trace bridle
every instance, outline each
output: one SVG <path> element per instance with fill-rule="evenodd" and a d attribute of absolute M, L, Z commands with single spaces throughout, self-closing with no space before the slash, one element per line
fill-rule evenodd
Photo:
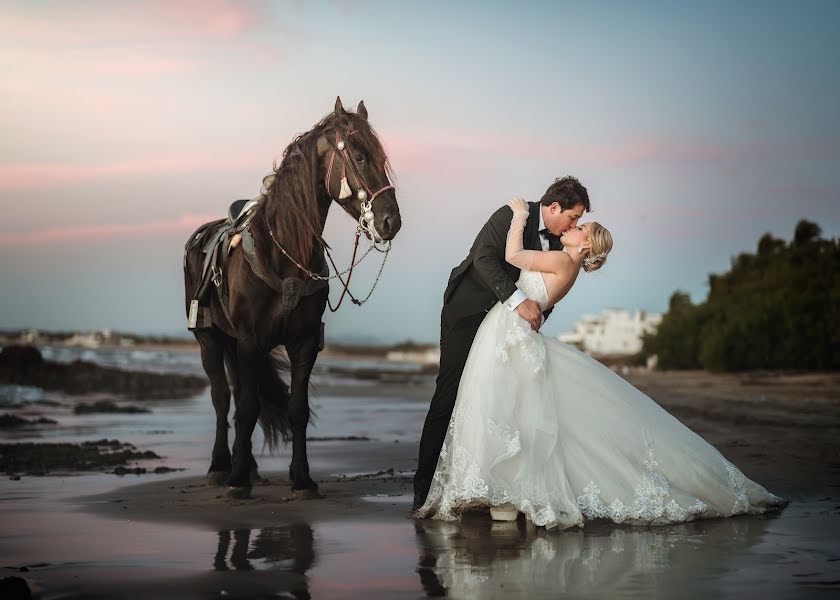
<path fill-rule="evenodd" d="M 384 242 L 375 227 L 372 203 L 378 196 L 386 191 L 396 189 L 389 184 L 372 193 L 350 157 L 346 144 L 336 130 L 334 143 L 330 142 L 332 150 L 325 177 L 325 187 L 327 196 L 341 206 L 349 214 L 351 201 L 345 201 L 353 195 L 347 181 L 347 170 L 348 164 L 357 189 L 356 196 L 362 203 L 355 236 L 354 248 L 350 266 L 342 272 L 339 271 L 326 246 L 324 250 L 336 274 L 326 276 L 312 272 L 293 258 L 277 240 L 269 227 L 269 233 L 274 243 L 288 259 L 313 280 L 323 281 L 338 278 L 344 288 L 337 304 L 334 308 L 327 297 L 327 302 L 331 312 L 336 312 L 341 305 L 345 295 L 349 295 L 353 303 L 359 306 L 363 305 L 371 296 L 379 281 L 391 247 L 391 240 Z M 374 282 L 366 297 L 359 301 L 348 289 L 354 268 L 364 260 L 373 249 L 385 254 Z M 337 153 L 342 157 L 342 176 L 338 198 L 333 197 L 330 190 L 330 181 L 335 160 Z M 363 230 L 372 244 L 357 262 L 356 257 L 360 238 Z M 350 129 L 346 133 L 347 138 L 353 134 L 354 130 Z M 341 277 L 346 274 L 346 281 Z"/>
<path fill-rule="evenodd" d="M 332 150 L 326 173 L 325 186 L 327 195 L 349 213 L 350 201 L 344 202 L 353 195 L 347 182 L 347 171 L 348 165 L 357 190 L 356 195 L 361 203 L 359 221 L 359 227 L 366 232 L 375 245 L 381 242 L 382 238 L 375 229 L 372 203 L 379 195 L 386 191 L 395 189 L 393 185 L 386 185 L 371 194 L 370 188 L 358 171 L 349 154 L 349 149 L 336 130 L 334 144 L 331 142 Z M 337 154 L 341 154 L 342 162 L 341 185 L 338 197 L 333 197 L 330 190 L 330 184 L 334 162 Z M 348 138 L 356 131 L 351 129 L 345 134 Z M 390 240 L 386 242 L 388 250 L 390 247 Z"/>

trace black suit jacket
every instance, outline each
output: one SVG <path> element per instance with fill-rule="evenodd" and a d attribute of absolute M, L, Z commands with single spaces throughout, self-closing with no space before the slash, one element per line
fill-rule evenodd
<path fill-rule="evenodd" d="M 451 327 L 456 327 L 459 321 L 489 310 L 497 302 L 504 302 L 515 292 L 520 270 L 505 260 L 505 246 L 513 211 L 507 206 L 503 206 L 494 213 L 479 232 L 466 259 L 452 270 L 444 295 L 443 322 Z M 524 248 L 532 250 L 542 250 L 538 230 L 540 203 L 529 203 L 529 214 L 523 236 Z M 549 236 L 550 250 L 563 249 L 557 237 Z M 545 319 L 552 312 L 551 308 L 544 312 Z"/>

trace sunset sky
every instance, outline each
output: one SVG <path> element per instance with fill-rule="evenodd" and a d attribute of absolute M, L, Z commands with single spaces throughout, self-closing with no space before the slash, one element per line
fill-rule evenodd
<path fill-rule="evenodd" d="M 462 260 L 485 219 L 514 193 L 536 201 L 555 177 L 573 173 L 587 186 L 595 211 L 583 220 L 598 220 L 612 231 L 616 244 L 605 268 L 581 278 L 544 327 L 548 334 L 569 330 L 578 316 L 611 307 L 663 311 L 673 290 L 682 289 L 703 300 L 709 273 L 726 271 L 733 255 L 753 249 L 765 231 L 789 240 L 798 219 L 816 220 L 827 238 L 840 235 L 840 46 L 837 41 L 840 2 L 426 2 L 43 1 L 0 1 L 0 7 L 0 328 L 100 329 L 166 334 L 185 334 L 182 270 L 183 243 L 198 224 L 222 216 L 232 199 L 257 195 L 261 180 L 290 141 L 330 111 L 338 94 L 349 108 L 363 98 L 394 167 L 403 224 L 373 299 L 361 308 L 348 304 L 326 317 L 328 338 L 437 341 L 441 298 L 450 269 Z M 325 235 L 343 264 L 350 258 L 354 223 L 334 206 Z M 364 297 L 379 265 L 370 262 L 354 274 L 354 293 Z"/>

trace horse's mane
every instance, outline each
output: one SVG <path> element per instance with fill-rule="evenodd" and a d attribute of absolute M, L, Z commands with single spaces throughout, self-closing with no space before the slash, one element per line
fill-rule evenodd
<path fill-rule="evenodd" d="M 285 149 L 280 164 L 274 166 L 274 177 L 265 193 L 265 199 L 255 211 L 254 221 L 262 221 L 266 229 L 271 229 L 277 239 L 291 256 L 303 266 L 308 266 L 315 246 L 325 247 L 326 243 L 322 236 L 322 226 L 318 209 L 318 192 L 320 181 L 317 141 L 323 133 L 333 143 L 337 131 L 343 140 L 349 131 L 353 131 L 352 142 L 363 147 L 372 164 L 383 168 L 390 179 L 394 177 L 385 152 L 375 132 L 366 120 L 355 113 L 344 111 L 340 116 L 332 112 L 326 116 L 308 132 L 298 135 Z M 274 243 L 268 238 L 259 241 L 264 256 L 271 256 Z"/>

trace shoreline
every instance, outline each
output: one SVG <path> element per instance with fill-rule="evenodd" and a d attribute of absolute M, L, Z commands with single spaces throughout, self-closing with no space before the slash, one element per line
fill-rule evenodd
<path fill-rule="evenodd" d="M 120 477 L 104 474 L 27 477 L 5 483 L 5 525 L 0 545 L 10 575 L 19 573 L 38 597 L 97 595 L 116 598 L 176 597 L 185 598 L 274 596 L 281 592 L 293 597 L 416 597 L 445 593 L 452 597 L 511 597 L 511 589 L 531 597 L 554 597 L 559 593 L 619 597 L 630 589 L 649 597 L 715 598 L 722 588 L 735 597 L 752 593 L 759 577 L 761 587 L 788 595 L 824 591 L 824 582 L 837 580 L 840 458 L 835 440 L 840 430 L 839 377 L 747 380 L 696 373 L 633 374 L 627 378 L 718 449 L 750 478 L 793 502 L 780 512 L 650 527 L 591 521 L 582 529 L 546 531 L 523 522 L 496 523 L 486 513 L 469 513 L 458 523 L 412 519 L 410 509 L 420 430 L 435 386 L 432 382 L 411 384 L 359 382 L 320 384 L 312 390 L 320 416 L 307 449 L 310 466 L 325 499 L 293 500 L 286 476 L 292 450 L 287 445 L 277 455 L 259 454 L 255 457 L 268 485 L 254 485 L 250 500 L 227 499 L 224 488 L 204 485 L 212 444 L 213 419 L 208 393 L 178 404 L 162 403 L 151 415 L 75 416 L 63 420 L 64 436 L 127 437 L 142 450 L 153 450 L 187 472 Z"/>
<path fill-rule="evenodd" d="M 840 450 L 835 442 L 840 431 L 840 388 L 832 384 L 839 376 L 820 378 L 801 381 L 744 383 L 736 376 L 712 376 L 697 372 L 629 376 L 629 380 L 714 446 L 749 477 L 776 494 L 797 502 L 836 495 L 840 492 Z M 227 500 L 223 488 L 205 486 L 202 475 L 133 484 L 99 496 L 77 498 L 85 510 L 106 517 L 173 522 L 214 527 L 254 527 L 299 521 L 408 519 L 412 494 L 410 474 L 416 466 L 417 443 L 394 443 L 376 439 L 363 442 L 316 442 L 309 445 L 313 475 L 326 497 L 318 500 L 294 500 L 282 471 L 269 472 L 270 485 L 254 485 L 252 500 Z M 321 386 L 321 390 L 351 396 L 388 397 L 398 389 L 401 395 L 411 395 L 411 402 L 426 402 L 435 388 L 432 384 L 409 386 Z M 379 473 L 393 468 L 394 476 L 370 478 L 352 476 L 361 473 Z M 275 462 L 289 460 L 290 449 L 285 448 Z M 799 400 L 805 391 L 808 400 Z"/>

